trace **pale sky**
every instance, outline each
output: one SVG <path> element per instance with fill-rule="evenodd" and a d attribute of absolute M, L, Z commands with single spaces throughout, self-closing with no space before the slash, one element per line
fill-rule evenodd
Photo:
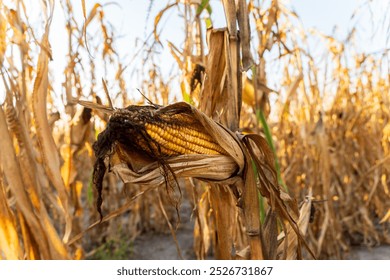
<path fill-rule="evenodd" d="M 105 18 L 112 24 L 121 37 L 116 41 L 115 46 L 123 60 L 128 63 L 142 41 L 151 33 L 155 15 L 169 2 L 161 0 L 154 0 L 148 18 L 149 1 L 141 0 L 123 0 L 116 2 L 120 5 L 108 5 L 104 7 Z M 344 39 L 357 19 L 350 20 L 353 12 L 366 1 L 352 0 L 290 0 L 285 2 L 293 8 L 299 16 L 306 29 L 315 28 L 326 34 L 335 36 L 339 39 Z M 51 69 L 59 69 L 53 73 L 55 81 L 54 85 L 57 95 L 61 94 L 61 83 L 63 79 L 62 72 L 65 66 L 67 46 L 67 37 L 64 27 L 64 15 L 59 2 L 57 1 L 50 37 L 54 59 L 50 65 Z M 163 17 L 160 26 L 164 28 L 162 40 L 165 45 L 168 39 L 179 47 L 183 37 L 183 27 L 182 20 L 176 16 L 177 10 L 174 9 Z M 363 32 L 357 36 L 361 36 L 361 51 L 373 51 L 386 47 L 385 42 L 386 36 L 380 36 L 373 42 Z M 221 27 L 225 26 L 223 9 L 219 0 L 211 0 L 213 11 L 212 17 L 214 21 L 214 27 Z M 174 62 L 166 46 L 161 52 L 161 67 L 169 72 Z M 80 26 L 83 20 L 80 0 L 73 0 L 73 6 Z M 376 5 L 385 7 L 389 2 L 385 0 L 376 0 Z M 368 26 L 366 18 L 359 21 L 363 31 Z M 88 12 L 96 1 L 86 0 Z M 112 0 L 101 0 L 100 4 L 112 3 Z M 4 100 L 4 91 L 0 90 L 0 101 Z M 27 2 L 37 4 L 37 0 L 28 0 Z M 130 85 L 135 89 L 140 85 Z M 35 22 L 32 15 L 30 21 Z M 140 39 L 136 45 L 136 38 Z M 34 13 L 33 7 L 30 13 Z M 337 25 L 337 31 L 333 30 Z M 37 18 L 37 22 L 42 19 Z M 132 82 L 128 81 L 128 86 Z"/>

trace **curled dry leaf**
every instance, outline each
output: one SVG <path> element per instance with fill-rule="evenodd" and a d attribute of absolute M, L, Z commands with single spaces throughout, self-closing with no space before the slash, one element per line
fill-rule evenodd
<path fill-rule="evenodd" d="M 68 208 L 69 197 L 65 185 L 60 173 L 60 157 L 52 135 L 47 115 L 47 99 L 49 83 L 49 79 L 48 75 L 49 71 L 49 60 L 51 56 L 49 40 L 49 32 L 50 22 L 48 22 L 41 44 L 42 48 L 38 60 L 38 65 L 37 74 L 35 79 L 32 97 L 32 105 L 38 141 L 40 149 L 39 150 L 43 160 L 45 169 L 50 180 L 57 190 L 63 211 L 66 226 L 63 238 L 64 242 L 66 242 L 71 234 L 72 226 L 72 220 Z"/>
<path fill-rule="evenodd" d="M 293 229 L 291 225 L 287 225 L 286 229 L 287 235 L 287 239 L 285 232 L 281 233 L 278 237 L 278 240 L 280 240 L 280 243 L 278 247 L 278 252 L 279 258 L 282 254 L 286 254 L 285 258 L 289 260 L 297 259 L 301 253 L 300 250 L 300 246 L 298 245 L 300 241 L 297 235 L 291 235 Z M 304 236 L 306 235 L 309 225 L 312 208 L 312 203 L 311 189 L 309 194 L 304 201 L 301 206 L 299 212 L 299 218 L 297 223 L 297 227 L 298 227 L 301 235 Z M 309 253 L 314 257 L 314 253 L 309 249 Z"/>
<path fill-rule="evenodd" d="M 158 25 L 162 17 L 166 11 L 173 7 L 178 5 L 179 1 L 175 1 L 174 3 L 170 4 L 169 4 L 162 10 L 156 15 L 154 22 L 154 28 L 153 32 L 155 39 L 156 42 L 160 42 L 159 38 L 158 31 L 157 32 Z"/>

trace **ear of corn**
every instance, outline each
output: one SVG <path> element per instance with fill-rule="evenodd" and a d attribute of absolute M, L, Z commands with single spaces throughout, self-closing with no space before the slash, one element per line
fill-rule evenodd
<path fill-rule="evenodd" d="M 192 114 L 186 111 L 172 110 L 150 106 L 139 106 L 133 105 L 123 109 L 116 110 L 111 117 L 109 122 L 109 126 L 103 134 L 106 134 L 106 138 L 110 138 L 112 144 L 117 141 L 129 149 L 134 150 L 140 150 L 154 158 L 168 157 L 187 154 L 224 155 L 228 154 L 199 122 Z"/>
<path fill-rule="evenodd" d="M 223 148 L 215 142 L 211 136 L 207 133 L 197 130 L 192 127 L 181 126 L 173 124 L 155 123 L 146 123 L 145 126 L 146 131 L 155 144 L 151 146 L 154 148 L 160 147 L 161 153 L 168 156 L 184 154 L 209 154 L 211 155 L 226 154 Z"/>

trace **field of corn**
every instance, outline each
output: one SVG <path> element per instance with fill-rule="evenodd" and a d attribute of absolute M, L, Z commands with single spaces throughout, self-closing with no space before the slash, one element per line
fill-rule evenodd
<path fill-rule="evenodd" d="M 372 247 L 390 244 L 390 5 L 385 1 L 361 1 L 351 19 L 355 26 L 342 38 L 303 28 L 298 15 L 282 0 L 238 0 L 150 1 L 148 11 L 142 18 L 152 26 L 127 54 L 118 52 L 121 33 L 115 29 L 105 11 L 112 8 L 120 9 L 121 3 L 61 0 L 24 1 L 18 0 L 0 0 L 0 60 L 1 64 L 0 139 L 0 259 L 131 259 L 134 241 L 147 233 L 168 233 L 176 246 L 178 260 L 184 257 L 175 233 L 182 227 L 183 206 L 190 208 L 190 222 L 193 227 L 193 257 L 197 259 L 346 259 L 354 246 Z M 359 51 L 361 34 L 374 39 L 377 32 L 387 35 L 386 46 L 370 53 Z M 53 31 L 68 51 L 63 59 L 52 55 Z M 183 41 L 169 37 L 165 25 L 174 18 L 182 23 L 177 29 Z M 213 28 L 216 12 L 225 17 L 225 28 Z M 64 19 L 61 31 L 53 30 L 53 23 L 60 12 Z M 174 64 L 164 63 L 163 55 L 169 55 Z"/>

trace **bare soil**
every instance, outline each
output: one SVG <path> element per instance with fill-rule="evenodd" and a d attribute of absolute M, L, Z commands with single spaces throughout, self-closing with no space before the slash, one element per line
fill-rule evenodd
<path fill-rule="evenodd" d="M 180 258 L 175 244 L 174 239 L 170 233 L 166 234 L 153 232 L 147 232 L 138 237 L 134 242 L 132 255 L 130 255 L 130 259 L 145 260 L 179 260 Z M 176 232 L 176 236 L 182 256 L 184 260 L 191 260 L 196 259 L 193 248 L 193 236 L 194 222 L 191 218 L 192 209 L 189 203 L 183 203 L 180 210 L 181 222 L 177 231 Z"/>
<path fill-rule="evenodd" d="M 354 260 L 390 260 L 390 246 L 388 245 L 383 245 L 376 247 L 372 248 L 368 248 L 363 246 L 359 247 L 356 247 L 352 249 L 350 254 L 349 259 Z"/>
<path fill-rule="evenodd" d="M 133 251 L 130 257 L 131 259 L 144 260 L 180 260 L 175 244 L 175 243 L 171 234 L 167 234 L 148 232 L 135 239 Z M 196 259 L 193 249 L 193 230 L 194 222 L 191 218 L 191 210 L 189 205 L 184 205 L 184 209 L 181 209 L 181 217 L 182 221 L 176 233 L 177 238 L 183 259 L 188 260 Z M 374 248 L 369 248 L 362 246 L 353 247 L 349 256 L 349 260 L 390 260 L 390 245 L 382 245 Z"/>

